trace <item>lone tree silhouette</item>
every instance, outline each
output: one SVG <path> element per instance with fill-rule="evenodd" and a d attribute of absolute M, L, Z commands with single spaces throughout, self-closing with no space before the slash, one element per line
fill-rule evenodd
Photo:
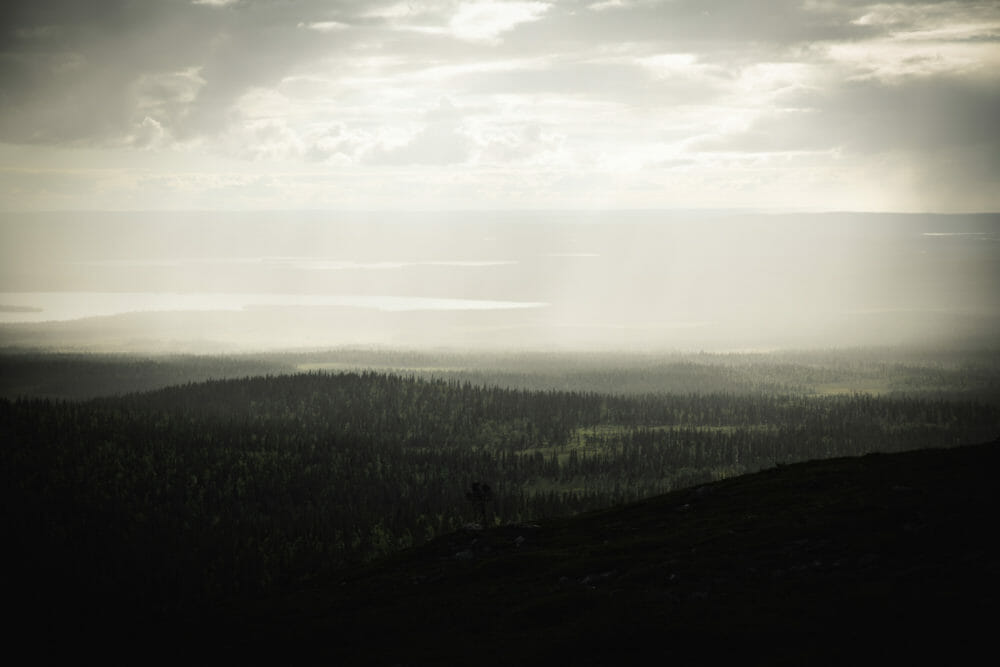
<path fill-rule="evenodd" d="M 483 526 L 485 527 L 487 523 L 487 504 L 494 500 L 494 496 L 491 488 L 488 484 L 477 482 L 473 482 L 470 490 L 466 492 L 466 499 L 477 507 L 480 515 Z"/>

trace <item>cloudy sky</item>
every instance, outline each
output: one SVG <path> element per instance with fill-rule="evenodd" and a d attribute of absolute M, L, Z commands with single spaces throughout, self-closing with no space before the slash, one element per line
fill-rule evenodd
<path fill-rule="evenodd" d="M 226 209 L 727 208 L 960 212 L 1000 209 L 1000 3 L 921 0 L 881 3 L 850 0 L 411 0 L 7 0 L 0 11 L 0 209 Z"/>

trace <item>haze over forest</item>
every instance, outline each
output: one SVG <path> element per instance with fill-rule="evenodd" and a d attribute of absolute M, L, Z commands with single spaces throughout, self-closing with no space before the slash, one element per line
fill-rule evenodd
<path fill-rule="evenodd" d="M 0 11 L 0 345 L 106 350 L 217 350 L 340 345 L 574 348 L 710 349 L 877 344 L 988 344 L 997 328 L 1000 224 L 1000 139 L 1000 10 L 993 2 L 749 2 L 676 0 L 540 1 L 94 0 L 16 0 Z"/>

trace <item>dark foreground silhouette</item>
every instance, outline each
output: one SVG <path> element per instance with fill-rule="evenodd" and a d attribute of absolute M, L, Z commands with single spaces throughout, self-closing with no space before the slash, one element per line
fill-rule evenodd
<path fill-rule="evenodd" d="M 236 602 L 188 618 L 130 627 L 125 609 L 120 626 L 92 628 L 80 617 L 42 628 L 23 618 L 21 637 L 42 653 L 67 649 L 81 657 L 92 652 L 112 660 L 299 663 L 412 665 L 533 664 L 662 664 L 724 659 L 753 664 L 863 664 L 916 659 L 962 664 L 991 644 L 997 612 L 1000 553 L 996 548 L 1000 443 L 808 462 L 687 489 L 626 506 L 565 519 L 484 530 L 474 526 L 326 581 L 266 599 Z"/>

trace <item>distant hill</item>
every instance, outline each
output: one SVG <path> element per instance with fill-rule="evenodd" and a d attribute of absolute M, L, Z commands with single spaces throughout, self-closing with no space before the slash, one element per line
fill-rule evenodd
<path fill-rule="evenodd" d="M 967 665 L 979 649 L 990 646 L 998 600 L 1000 554 L 994 545 L 1000 496 L 995 476 L 1000 466 L 1000 441 L 989 444 L 800 463 L 691 488 L 625 506 L 564 519 L 485 530 L 473 526 L 331 580 L 267 599 L 228 605 L 175 627 L 156 627 L 132 636 L 146 653 L 175 650 L 198 659 L 393 665 L 662 664 L 733 660 L 740 664 L 859 664 L 916 659 Z"/>

